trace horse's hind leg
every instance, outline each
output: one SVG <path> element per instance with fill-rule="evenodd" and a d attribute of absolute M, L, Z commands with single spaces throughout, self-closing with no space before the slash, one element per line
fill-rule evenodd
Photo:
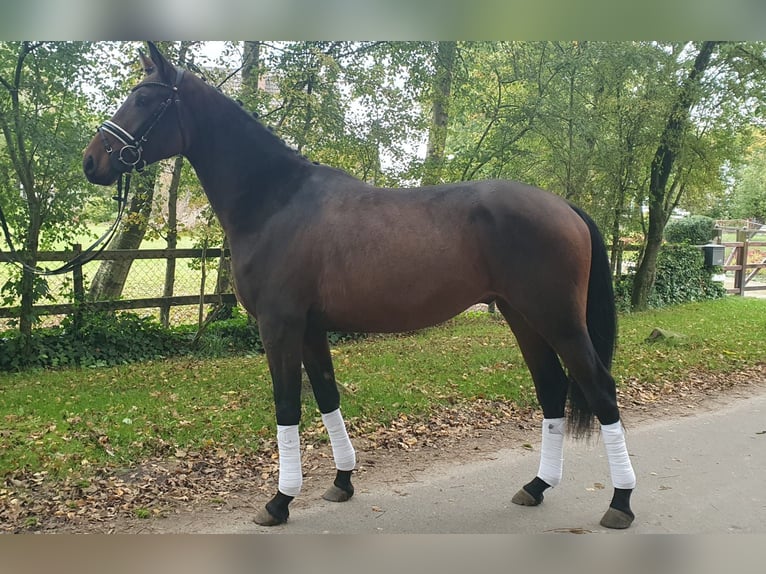
<path fill-rule="evenodd" d="M 559 355 L 579 387 L 601 426 L 601 435 L 606 449 L 614 491 L 613 497 L 609 508 L 601 520 L 601 525 L 610 528 L 622 529 L 630 526 L 634 519 L 630 504 L 631 495 L 636 483 L 636 478 L 628 453 L 616 398 L 616 391 L 613 378 L 598 356 L 591 342 L 589 335 L 586 332 L 565 337 L 555 343 Z"/>
<path fill-rule="evenodd" d="M 334 502 L 344 502 L 353 496 L 354 488 L 351 482 L 351 476 L 356 464 L 355 452 L 348 435 L 340 410 L 340 397 L 335 378 L 326 332 L 309 326 L 304 337 L 303 362 L 325 425 L 329 436 L 337 471 L 333 485 L 323 495 L 324 499 Z"/>
<path fill-rule="evenodd" d="M 568 379 L 554 350 L 540 335 L 529 326 L 526 320 L 503 301 L 498 300 L 497 305 L 514 333 L 535 385 L 537 397 L 543 411 L 542 436 L 540 463 L 537 474 L 533 480 L 523 486 L 511 500 L 516 504 L 527 506 L 536 506 L 544 500 L 543 491 L 560 483 L 563 471 L 563 446 L 565 426 L 565 409 L 568 387 Z"/>

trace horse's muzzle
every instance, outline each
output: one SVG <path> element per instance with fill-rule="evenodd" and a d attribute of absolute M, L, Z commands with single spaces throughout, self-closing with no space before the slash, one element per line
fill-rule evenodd
<path fill-rule="evenodd" d="M 92 154 L 86 153 L 83 160 L 83 171 L 87 179 L 92 183 L 100 185 L 110 185 L 114 183 L 119 176 L 119 172 L 111 168 L 111 162 L 108 163 L 108 169 L 99 169 L 99 165 L 98 163 Z"/>

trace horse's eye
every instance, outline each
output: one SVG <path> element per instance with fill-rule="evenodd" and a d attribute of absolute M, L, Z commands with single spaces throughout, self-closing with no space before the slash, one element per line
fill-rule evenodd
<path fill-rule="evenodd" d="M 135 105 L 138 107 L 142 107 L 146 105 L 147 101 L 148 98 L 144 94 L 138 93 L 136 96 Z"/>

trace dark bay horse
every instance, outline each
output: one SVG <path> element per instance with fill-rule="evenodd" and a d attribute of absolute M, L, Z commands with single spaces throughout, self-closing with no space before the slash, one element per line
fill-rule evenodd
<path fill-rule="evenodd" d="M 305 367 L 330 438 L 337 474 L 324 498 L 341 502 L 353 496 L 351 475 L 357 461 L 343 421 L 326 331 L 389 332 L 409 331 L 441 323 L 477 302 L 494 300 L 515 335 L 533 379 L 544 417 L 539 473 L 512 498 L 515 503 L 534 507 L 543 501 L 543 492 L 561 481 L 565 432 L 578 436 L 588 433 L 597 417 L 608 458 L 615 493 L 600 523 L 608 528 L 627 528 L 635 518 L 629 504 L 636 479 L 627 451 L 610 369 L 616 336 L 616 318 L 610 272 L 604 244 L 596 225 L 584 212 L 555 195 L 522 183 L 501 180 L 475 181 L 404 190 L 380 189 L 369 185 L 340 170 L 312 163 L 298 154 L 233 101 L 197 77 L 172 66 L 151 42 L 149 57 L 140 54 L 146 74 L 111 119 L 103 123 L 84 153 L 83 169 L 89 181 L 109 186 L 123 173 L 181 153 L 191 162 L 230 243 L 238 299 L 257 319 L 273 382 L 280 463 L 278 491 L 254 519 L 258 524 L 273 525 L 287 521 L 289 504 L 302 486 L 299 436 L 301 365 Z"/>

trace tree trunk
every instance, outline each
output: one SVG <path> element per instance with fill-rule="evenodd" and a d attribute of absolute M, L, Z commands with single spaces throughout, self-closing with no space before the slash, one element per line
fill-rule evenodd
<path fill-rule="evenodd" d="M 245 102 L 257 95 L 260 76 L 260 47 L 261 43 L 258 41 L 244 41 L 243 65 L 241 73 L 242 81 L 241 96 Z"/>
<path fill-rule="evenodd" d="M 621 268 L 622 256 L 624 248 L 621 243 L 621 232 L 620 223 L 622 216 L 622 206 L 621 204 L 613 209 L 613 215 L 610 236 L 611 234 L 610 266 L 613 277 L 619 277 L 622 271 Z"/>
<path fill-rule="evenodd" d="M 173 250 L 177 248 L 178 232 L 177 210 L 178 194 L 183 158 L 179 156 L 174 159 L 172 176 L 168 192 L 168 205 L 167 226 L 166 245 L 168 250 Z M 166 268 L 163 292 L 163 297 L 173 297 L 174 288 L 176 261 L 175 257 L 169 257 L 166 261 Z M 169 326 L 169 322 L 170 304 L 163 304 L 160 308 L 160 321 L 163 326 Z"/>
<path fill-rule="evenodd" d="M 565 189 L 565 198 L 571 201 L 577 202 L 577 195 L 579 191 L 576 187 L 573 181 L 574 155 L 574 104 L 576 68 L 573 66 L 570 71 L 569 82 L 569 91 L 567 121 L 567 143 Z"/>
<path fill-rule="evenodd" d="M 645 310 L 656 276 L 656 264 L 662 240 L 664 228 L 675 202 L 667 201 L 669 192 L 668 183 L 676 159 L 682 149 L 684 133 L 687 127 L 691 108 L 699 98 L 698 90 L 704 74 L 710 63 L 713 53 L 718 42 L 705 41 L 702 45 L 689 74 L 683 83 L 678 97 L 671 109 L 651 165 L 649 188 L 649 224 L 645 248 L 635 277 L 631 303 L 633 310 Z"/>
<path fill-rule="evenodd" d="M 661 213 L 657 213 L 657 207 L 650 205 L 649 214 L 649 223 L 646 242 L 640 263 L 635 276 L 631 301 L 633 310 L 645 310 L 656 278 L 656 264 L 662 241 L 665 221 Z"/>
<path fill-rule="evenodd" d="M 619 169 L 613 180 L 614 192 L 612 197 L 611 222 L 611 243 L 610 264 L 613 277 L 619 277 L 622 273 L 622 262 L 624 251 L 624 246 L 621 240 L 621 222 L 625 213 L 625 206 L 633 159 L 634 148 L 631 136 L 623 137 L 623 127 L 621 118 L 618 127 L 619 141 L 625 141 L 625 148 L 619 164 Z M 621 93 L 618 88 L 618 99 Z"/>
<path fill-rule="evenodd" d="M 133 176 L 132 183 L 134 189 L 122 222 L 110 246 L 110 250 L 131 249 L 139 249 L 146 232 L 152 208 L 157 171 L 157 165 L 152 165 L 147 168 L 144 173 L 139 176 Z M 89 299 L 93 301 L 117 299 L 121 296 L 133 261 L 128 258 L 118 260 L 103 260 L 100 265 L 91 283 L 89 291 Z"/>
<path fill-rule="evenodd" d="M 33 306 L 36 300 L 35 289 L 36 275 L 25 268 L 22 272 L 21 289 L 21 305 L 19 323 L 22 345 L 22 355 L 27 355 L 31 341 L 32 326 L 35 319 Z M 28 199 L 30 221 L 27 230 L 27 235 L 25 243 L 25 264 L 34 267 L 37 262 L 37 256 L 42 225 L 41 209 L 38 202 L 30 197 Z"/>
<path fill-rule="evenodd" d="M 424 166 L 423 185 L 430 185 L 441 183 L 449 117 L 449 107 L 457 45 L 457 41 L 443 41 L 438 43 L 436 60 L 436 70 L 432 92 L 432 119 L 429 131 L 427 150 Z"/>
<path fill-rule="evenodd" d="M 231 264 L 230 257 L 224 255 L 224 251 L 229 248 L 228 239 L 224 237 L 221 256 L 219 257 L 218 268 L 218 272 L 214 294 L 217 295 L 229 293 L 233 292 L 233 285 L 231 271 Z M 207 319 L 212 320 L 223 320 L 231 318 L 236 304 L 228 303 L 221 301 L 212 305 L 208 315 Z"/>

